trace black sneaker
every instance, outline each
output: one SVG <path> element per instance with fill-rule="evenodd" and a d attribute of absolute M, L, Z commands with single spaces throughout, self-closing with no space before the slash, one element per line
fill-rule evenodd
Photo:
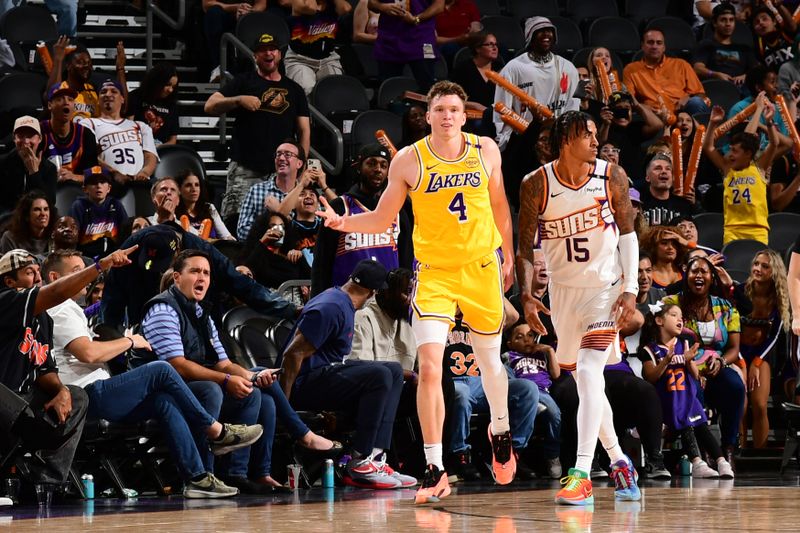
<path fill-rule="evenodd" d="M 219 478 L 228 486 L 238 488 L 240 493 L 246 495 L 264 495 L 273 493 L 271 486 L 255 482 L 243 476 L 224 476 L 220 475 Z"/>
<path fill-rule="evenodd" d="M 468 450 L 451 454 L 448 460 L 448 471 L 451 472 L 450 479 L 451 482 L 464 481 L 476 481 L 481 479 L 481 475 L 477 469 L 472 463 L 470 454 Z"/>
<path fill-rule="evenodd" d="M 532 469 L 523 461 L 520 458 L 520 454 L 515 451 L 514 453 L 516 460 L 516 473 L 515 478 L 520 480 L 527 481 L 531 480 L 536 479 L 536 475 Z"/>
<path fill-rule="evenodd" d="M 496 483 L 502 485 L 506 485 L 513 481 L 516 470 L 516 459 L 513 453 L 511 432 L 507 431 L 499 435 L 494 435 L 491 430 L 491 424 L 488 425 L 488 434 L 492 447 L 493 458 L 491 468 L 492 474 Z"/>
<path fill-rule="evenodd" d="M 433 503 L 437 503 L 452 493 L 449 485 L 447 473 L 438 469 L 435 465 L 429 464 L 426 468 L 422 483 L 415 495 L 415 504 Z"/>
<path fill-rule="evenodd" d="M 663 459 L 663 455 L 659 453 L 659 454 L 648 457 L 644 469 L 645 477 L 648 479 L 657 479 L 668 480 L 672 477 L 669 471 L 665 467 Z"/>

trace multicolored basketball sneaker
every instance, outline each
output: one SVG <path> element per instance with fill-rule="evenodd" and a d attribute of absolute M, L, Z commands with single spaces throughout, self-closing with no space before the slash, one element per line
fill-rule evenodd
<path fill-rule="evenodd" d="M 624 460 L 618 461 L 612 465 L 611 477 L 614 481 L 615 485 L 615 499 L 622 501 L 637 501 L 641 499 L 641 493 L 637 484 L 638 480 L 638 475 L 631 460 L 626 456 Z"/>
<path fill-rule="evenodd" d="M 587 474 L 572 467 L 568 472 L 568 476 L 562 478 L 560 482 L 564 487 L 555 495 L 555 503 L 569 505 L 592 505 L 594 502 L 592 490 L 592 483 Z"/>
<path fill-rule="evenodd" d="M 492 435 L 491 424 L 488 425 L 488 435 L 492 448 L 492 474 L 496 483 L 500 485 L 506 485 L 512 482 L 516 473 L 517 464 L 515 455 L 513 452 L 510 430 L 498 435 Z"/>
<path fill-rule="evenodd" d="M 422 483 L 415 496 L 415 504 L 436 503 L 451 494 L 451 490 L 446 472 L 441 470 L 433 464 L 428 464 L 422 482 Z"/>

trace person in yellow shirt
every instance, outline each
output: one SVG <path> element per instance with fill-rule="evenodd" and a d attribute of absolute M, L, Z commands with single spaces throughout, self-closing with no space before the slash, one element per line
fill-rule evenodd
<path fill-rule="evenodd" d="M 454 323 L 456 307 L 460 308 L 471 335 L 473 347 L 491 412 L 489 432 L 493 453 L 492 471 L 497 483 L 506 485 L 512 481 L 516 470 L 516 462 L 511 445 L 507 401 L 508 380 L 500 359 L 504 291 L 513 281 L 512 229 L 510 212 L 503 185 L 500 151 L 492 139 L 464 133 L 466 93 L 460 86 L 446 80 L 433 85 L 427 95 L 428 107 L 426 118 L 431 127 L 431 134 L 400 151 L 391 162 L 388 185 L 374 211 L 350 216 L 339 216 L 322 200 L 325 210 L 317 213 L 324 218 L 326 227 L 345 232 L 379 233 L 385 231 L 402 207 L 407 195 L 411 197 L 414 215 L 413 243 L 416 260 L 416 281 L 412 296 L 413 317 L 412 322 L 419 354 L 419 381 L 417 401 L 428 467 L 415 499 L 416 503 L 436 502 L 449 494 L 450 490 L 442 460 L 442 439 L 444 408 L 441 386 L 442 362 L 448 332 Z"/>
<path fill-rule="evenodd" d="M 769 228 L 767 195 L 768 179 L 765 171 L 771 167 L 779 141 L 776 127 L 773 121 L 775 107 L 766 97 L 765 93 L 761 92 L 756 99 L 757 108 L 745 131 L 733 135 L 728 153 L 723 156 L 714 146 L 714 131 L 726 115 L 720 106 L 713 107 L 703 145 L 704 154 L 723 173 L 723 203 L 724 225 L 723 244 L 740 239 L 755 239 L 767 245 Z M 769 138 L 769 144 L 756 160 L 756 156 L 759 146 L 759 139 L 754 133 L 758 126 L 762 113 Z"/>

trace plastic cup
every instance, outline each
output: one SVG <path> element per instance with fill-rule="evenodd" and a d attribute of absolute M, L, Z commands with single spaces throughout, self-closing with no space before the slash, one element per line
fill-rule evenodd
<path fill-rule="evenodd" d="M 35 483 L 35 489 L 37 500 L 39 506 L 47 507 L 51 507 L 54 490 L 54 486 L 52 484 L 44 483 Z"/>

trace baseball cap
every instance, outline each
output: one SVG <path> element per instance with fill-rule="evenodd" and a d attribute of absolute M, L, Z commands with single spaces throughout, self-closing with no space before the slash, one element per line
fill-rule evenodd
<path fill-rule="evenodd" d="M 391 161 L 391 156 L 389 152 L 385 147 L 378 143 L 372 143 L 363 146 L 360 150 L 356 159 L 353 165 L 360 165 L 365 160 L 371 157 L 380 157 L 386 159 L 387 161 Z"/>
<path fill-rule="evenodd" d="M 105 80 L 104 80 L 100 86 L 100 90 L 101 90 L 110 86 L 112 86 L 116 88 L 121 94 L 125 94 L 124 93 L 123 89 L 120 83 L 116 80 L 109 78 Z"/>
<path fill-rule="evenodd" d="M 528 18 L 525 22 L 525 30 L 524 32 L 526 49 L 530 46 L 533 36 L 537 31 L 548 28 L 552 29 L 553 33 L 553 45 L 558 41 L 557 27 L 548 19 L 549 18 L 538 16 Z"/>
<path fill-rule="evenodd" d="M 252 49 L 256 51 L 261 47 L 273 47 L 277 49 L 282 48 L 283 44 L 277 37 L 271 34 L 267 33 L 263 33 L 255 40 Z"/>
<path fill-rule="evenodd" d="M 354 269 L 350 277 L 353 282 L 367 289 L 378 290 L 388 288 L 387 279 L 388 273 L 385 267 L 380 263 L 374 260 L 366 259 L 359 262 Z"/>
<path fill-rule="evenodd" d="M 88 168 L 84 172 L 84 184 L 94 183 L 98 183 L 104 181 L 111 183 L 112 179 L 111 175 L 108 170 L 98 165 Z"/>
<path fill-rule="evenodd" d="M 631 188 L 629 190 L 629 195 L 631 202 L 633 202 L 641 204 L 641 197 L 640 193 L 637 189 Z"/>
<path fill-rule="evenodd" d="M 139 267 L 147 271 L 153 271 L 160 274 L 166 271 L 170 266 L 179 248 L 180 240 L 176 232 L 168 226 L 161 225 L 157 225 L 148 228 L 142 229 L 143 236 L 139 243 L 138 258 L 138 263 Z"/>
<path fill-rule="evenodd" d="M 78 95 L 78 92 L 71 88 L 65 81 L 61 83 L 53 84 L 48 91 L 47 102 L 51 101 L 55 98 L 61 95 L 68 95 L 75 99 Z"/>
<path fill-rule="evenodd" d="M 38 261 L 33 254 L 26 250 L 22 249 L 13 249 L 6 253 L 0 257 L 0 276 L 11 273 L 24 267 L 33 264 L 37 264 Z"/>
<path fill-rule="evenodd" d="M 632 96 L 628 92 L 616 91 L 611 94 L 609 98 L 609 105 L 612 106 L 620 103 L 624 101 L 631 103 L 633 102 Z"/>
<path fill-rule="evenodd" d="M 20 117 L 15 120 L 13 130 L 15 133 L 19 128 L 27 127 L 33 129 L 37 134 L 41 135 L 41 131 L 40 124 L 39 120 L 29 115 L 25 115 Z"/>

